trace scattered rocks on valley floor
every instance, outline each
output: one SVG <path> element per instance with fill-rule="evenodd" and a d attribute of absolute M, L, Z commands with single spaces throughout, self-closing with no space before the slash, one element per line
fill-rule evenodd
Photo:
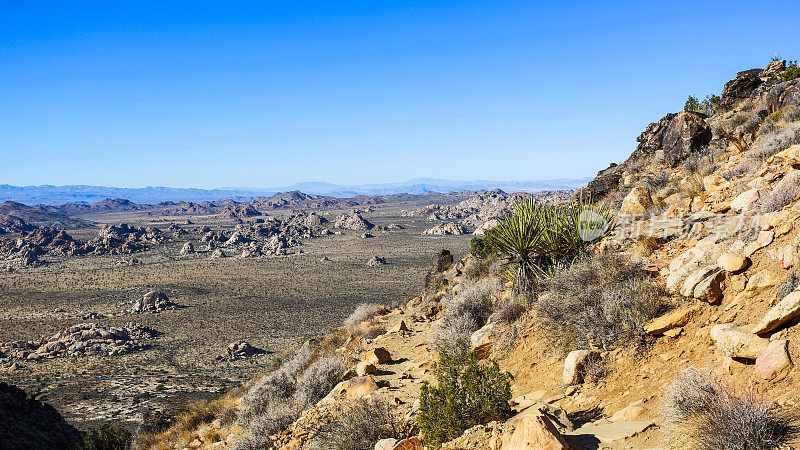
<path fill-rule="evenodd" d="M 180 252 L 181 255 L 185 255 L 194 254 L 195 250 L 194 245 L 190 242 L 186 242 L 182 247 L 181 251 Z"/>
<path fill-rule="evenodd" d="M 133 308 L 128 311 L 132 313 L 154 313 L 182 308 L 182 306 L 171 301 L 165 293 L 154 291 L 149 291 L 138 300 L 134 304 Z"/>
<path fill-rule="evenodd" d="M 375 267 L 385 265 L 387 264 L 387 261 L 383 258 L 378 256 L 374 256 L 367 262 L 367 266 L 371 267 Z"/>
<path fill-rule="evenodd" d="M 7 358 L 33 360 L 44 358 L 65 357 L 102 354 L 112 356 L 145 349 L 147 345 L 141 341 L 150 339 L 160 334 L 154 330 L 136 323 L 130 322 L 121 327 L 107 327 L 99 326 L 94 323 L 86 323 L 74 325 L 59 333 L 33 341 L 16 341 L 4 343 L 0 343 L 0 354 Z"/>
<path fill-rule="evenodd" d="M 238 340 L 228 345 L 224 353 L 216 357 L 217 360 L 226 360 L 233 361 L 261 355 L 268 353 L 265 350 L 252 346 L 248 341 Z"/>

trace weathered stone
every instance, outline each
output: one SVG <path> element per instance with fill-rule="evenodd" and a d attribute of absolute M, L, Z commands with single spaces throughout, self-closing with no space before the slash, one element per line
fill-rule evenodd
<path fill-rule="evenodd" d="M 404 320 L 400 320 L 394 324 L 390 327 L 389 326 L 388 332 L 392 332 L 396 333 L 397 332 L 409 331 L 409 330 Z"/>
<path fill-rule="evenodd" d="M 650 192 L 644 187 L 639 186 L 633 188 L 625 197 L 620 208 L 620 214 L 624 214 L 636 216 L 642 215 L 652 208 L 653 204 Z"/>
<path fill-rule="evenodd" d="M 793 366 L 788 350 L 788 340 L 776 340 L 770 342 L 762 354 L 756 359 L 755 366 L 755 374 L 763 380 L 776 382 L 785 378 L 791 370 Z"/>
<path fill-rule="evenodd" d="M 358 363 L 356 367 L 356 374 L 359 376 L 364 376 L 369 374 L 373 374 L 377 372 L 377 369 L 375 365 L 367 361 L 363 361 Z"/>
<path fill-rule="evenodd" d="M 771 332 L 796 318 L 800 316 L 800 291 L 794 291 L 785 296 L 780 302 L 768 311 L 757 325 L 753 327 L 752 332 L 759 335 Z"/>
<path fill-rule="evenodd" d="M 421 440 L 416 436 L 414 436 L 409 438 L 399 441 L 392 450 L 424 450 L 424 446 Z"/>
<path fill-rule="evenodd" d="M 562 378 L 563 383 L 568 386 L 582 383 L 584 374 L 583 373 L 587 362 L 592 358 L 599 358 L 599 353 L 592 350 L 574 350 L 568 354 L 564 362 Z"/>
<path fill-rule="evenodd" d="M 382 364 L 393 361 L 390 354 L 385 348 L 379 347 L 372 350 L 367 351 L 362 357 L 362 361 L 377 365 L 378 364 Z"/>
<path fill-rule="evenodd" d="M 757 205 L 759 201 L 769 195 L 768 190 L 761 188 L 753 188 L 740 194 L 731 201 L 730 208 L 735 212 L 739 213 L 751 210 Z"/>
<path fill-rule="evenodd" d="M 709 265 L 696 270 L 689 275 L 684 282 L 680 292 L 681 296 L 692 298 L 694 295 L 695 288 L 702 280 L 718 271 L 718 267 L 714 265 Z"/>
<path fill-rule="evenodd" d="M 761 338 L 755 334 L 739 329 L 734 324 L 728 323 L 713 326 L 711 332 L 711 337 L 716 343 L 717 348 L 721 351 L 724 356 L 751 360 L 755 360 L 766 348 L 769 342 L 767 339 Z"/>
<path fill-rule="evenodd" d="M 655 423 L 648 421 L 622 421 L 624 422 L 606 423 L 589 423 L 576 430 L 570 434 L 579 435 L 592 435 L 600 441 L 607 444 L 616 441 L 632 437 L 650 428 Z"/>
<path fill-rule="evenodd" d="M 328 395 L 322 402 L 328 402 L 338 398 L 352 399 L 356 399 L 369 396 L 380 388 L 374 378 L 370 375 L 366 375 L 367 376 L 353 377 L 348 380 L 340 382 Z"/>
<path fill-rule="evenodd" d="M 749 259 L 741 255 L 734 253 L 728 252 L 724 252 L 717 260 L 717 265 L 721 268 L 729 272 L 738 272 L 746 268 L 749 264 Z"/>
<path fill-rule="evenodd" d="M 722 298 L 722 284 L 725 279 L 725 273 L 722 271 L 716 271 L 702 280 L 695 286 L 693 294 L 694 298 L 705 301 L 711 304 L 717 304 Z"/>
<path fill-rule="evenodd" d="M 791 244 L 790 244 L 775 248 L 767 249 L 766 255 L 767 257 L 781 266 L 782 268 L 787 269 L 791 268 L 795 263 L 797 257 L 796 246 Z"/>
<path fill-rule="evenodd" d="M 690 321 L 692 317 L 698 313 L 700 309 L 700 305 L 695 305 L 693 306 L 673 311 L 669 313 L 651 320 L 644 328 L 647 333 L 651 335 L 661 335 L 666 331 L 675 328 L 684 326 Z"/>
<path fill-rule="evenodd" d="M 385 439 L 382 439 L 377 442 L 373 450 L 393 450 L 398 441 L 393 438 L 389 438 Z"/>
<path fill-rule="evenodd" d="M 522 419 L 516 426 L 512 435 L 508 438 L 503 440 L 502 450 L 529 449 L 556 450 L 568 450 L 569 446 L 561 435 L 556 427 L 548 417 L 544 415 L 531 415 Z"/>

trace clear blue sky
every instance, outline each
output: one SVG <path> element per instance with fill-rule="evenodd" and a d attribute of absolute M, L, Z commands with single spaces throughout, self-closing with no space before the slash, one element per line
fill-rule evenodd
<path fill-rule="evenodd" d="M 590 176 L 613 161 L 623 160 L 635 147 L 635 138 L 648 123 L 681 108 L 686 96 L 716 93 L 739 70 L 764 66 L 773 54 L 800 59 L 800 7 L 796 1 L 542 2 L 527 1 L 215 2 L 45 2 L 0 0 L 0 184 L 94 184 L 119 186 L 268 187 L 312 180 L 351 184 L 423 178 L 522 180 Z"/>

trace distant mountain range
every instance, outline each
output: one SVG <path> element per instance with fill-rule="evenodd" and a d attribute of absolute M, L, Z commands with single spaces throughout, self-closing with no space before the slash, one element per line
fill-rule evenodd
<path fill-rule="evenodd" d="M 0 185 L 0 202 L 9 200 L 31 205 L 39 204 L 56 205 L 68 203 L 82 203 L 93 204 L 107 198 L 126 199 L 136 203 L 157 203 L 167 201 L 187 201 L 196 202 L 225 200 L 246 201 L 280 192 L 299 191 L 308 194 L 324 195 L 338 197 L 351 197 L 359 195 L 389 195 L 402 193 L 419 194 L 431 191 L 444 193 L 468 190 L 482 190 L 501 189 L 507 192 L 531 192 L 543 190 L 552 190 L 575 189 L 585 186 L 591 178 L 541 180 L 524 182 L 479 180 L 475 181 L 460 181 L 425 178 L 419 178 L 403 182 L 355 185 L 350 186 L 319 182 L 303 182 L 291 186 L 272 188 L 232 188 L 210 189 L 158 187 L 130 188 L 78 185 L 56 186 L 51 185 L 31 186 L 22 186 Z"/>

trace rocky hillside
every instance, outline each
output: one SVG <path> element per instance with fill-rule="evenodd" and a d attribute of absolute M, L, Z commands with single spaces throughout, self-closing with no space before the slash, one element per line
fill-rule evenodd
<path fill-rule="evenodd" d="M 749 448 L 795 448 L 800 375 L 793 369 L 800 350 L 800 228 L 795 227 L 800 211 L 800 95 L 784 61 L 772 61 L 767 68 L 743 71 L 725 85 L 721 96 L 687 103 L 687 109 L 648 125 L 630 158 L 603 171 L 580 194 L 615 206 L 614 219 L 601 225 L 602 238 L 579 252 L 537 253 L 539 244 L 528 243 L 539 272 L 507 271 L 508 261 L 521 266 L 521 258 L 500 241 L 503 219 L 488 234 L 489 238 L 459 261 L 445 250 L 434 257 L 424 292 L 395 307 L 363 304 L 336 331 L 286 353 L 280 366 L 217 401 L 192 406 L 167 429 L 140 434 L 137 443 L 142 448 L 418 449 L 439 447 L 448 449 Z M 535 218 L 580 211 L 572 225 L 580 237 L 586 222 L 603 216 L 598 205 L 580 209 L 547 209 Z M 463 220 L 455 215 L 472 208 L 468 200 L 457 208 L 430 208 L 421 213 L 442 220 Z M 584 245 L 564 238 L 561 249 Z M 537 281 L 530 286 L 518 282 L 524 275 Z"/>

